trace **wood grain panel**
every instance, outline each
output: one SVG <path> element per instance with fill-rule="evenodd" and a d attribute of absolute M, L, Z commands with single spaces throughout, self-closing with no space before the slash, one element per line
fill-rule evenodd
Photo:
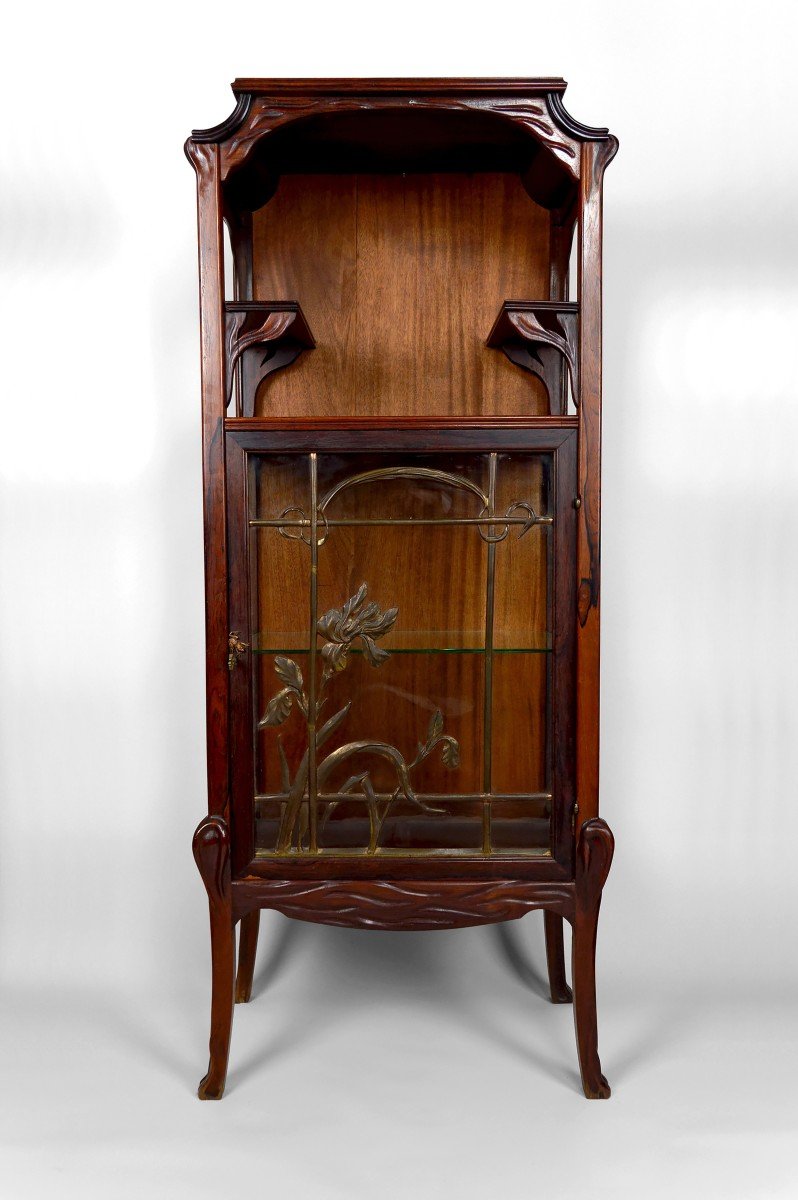
<path fill-rule="evenodd" d="M 530 529 L 519 542 L 514 528 L 505 541 L 497 545 L 495 555 L 494 647 L 498 649 L 545 649 L 549 646 L 547 569 L 549 533 L 545 527 L 540 526 Z"/>
<path fill-rule="evenodd" d="M 421 763 L 412 775 L 413 786 L 418 792 L 455 793 L 475 793 L 481 790 L 482 762 L 482 698 L 484 663 L 482 654 L 396 654 L 377 668 L 370 667 L 362 656 L 352 656 L 349 666 L 331 682 L 325 713 L 333 714 L 351 699 L 352 705 L 344 722 L 325 746 L 325 753 L 353 740 L 368 739 L 387 742 L 399 749 L 409 763 L 414 758 L 419 744 L 426 740 L 429 725 L 436 708 L 442 712 L 445 733 L 457 739 L 460 747 L 460 766 L 451 770 L 442 763 L 440 749 Z M 338 787 L 352 773 L 368 768 L 376 790 L 392 791 L 397 785 L 396 773 L 382 758 L 364 756 L 346 763 L 329 782 Z"/>
<path fill-rule="evenodd" d="M 519 528 L 511 526 L 507 538 L 495 547 L 495 569 L 494 646 L 502 649 L 525 648 L 547 648 L 549 635 L 548 567 L 551 533 L 548 527 L 541 525 L 532 528 L 519 537 Z M 502 455 L 499 459 L 496 489 L 496 511 L 504 514 L 512 504 L 521 501 L 530 504 L 538 515 L 546 515 L 548 511 L 547 478 L 542 455 Z M 522 509 L 514 515 L 525 515 Z"/>
<path fill-rule="evenodd" d="M 484 346 L 486 337 L 505 298 L 547 298 L 549 283 L 549 216 L 532 202 L 517 177 L 506 173 L 456 174 L 284 176 L 273 200 L 254 216 L 254 289 L 257 300 L 295 299 L 302 305 L 317 341 L 317 349 L 263 385 L 256 408 L 256 415 L 528 415 L 547 412 L 545 390 L 535 378 L 524 375 L 500 353 Z"/>
<path fill-rule="evenodd" d="M 274 527 L 260 527 L 249 536 L 254 539 L 256 574 L 253 585 L 252 639 L 255 648 L 307 648 L 309 644 L 309 549 L 298 537 L 286 538 Z M 298 509 L 289 515 L 295 519 L 310 513 L 310 470 L 308 456 L 275 456 L 252 461 L 250 483 L 253 514 L 262 519 L 278 519 L 287 508 Z M 293 528 L 290 533 L 298 535 L 301 531 Z"/>
<path fill-rule="evenodd" d="M 281 537 L 276 530 L 271 528 L 257 530 L 257 590 L 253 627 L 253 643 L 256 649 L 307 649 L 309 645 L 309 549 L 302 542 Z"/>
<path fill-rule="evenodd" d="M 493 666 L 492 775 L 493 792 L 520 793 L 546 790 L 546 738 L 547 654 L 516 654 L 495 654 Z"/>
<path fill-rule="evenodd" d="M 316 340 L 316 349 L 261 386 L 254 415 L 344 414 L 354 411 L 356 346 L 355 331 L 357 292 L 357 180 L 355 176 L 285 176 L 271 202 L 253 216 L 253 291 L 256 299 L 296 299 L 302 306 Z"/>
<path fill-rule="evenodd" d="M 327 924 L 375 929 L 428 929 L 466 926 L 521 917 L 533 907 L 545 907 L 572 919 L 574 904 L 572 883 L 501 879 L 455 881 L 404 880 L 400 883 L 354 879 L 288 881 L 252 877 L 232 884 L 236 915 L 246 913 L 256 907 L 270 907 L 293 917 Z M 326 872 L 332 870 L 329 861 L 320 864 Z M 431 873 L 428 861 L 421 868 Z M 388 870 L 387 864 L 380 862 L 380 870 Z M 498 868 L 485 863 L 487 870 Z M 351 871 L 351 862 L 343 866 Z"/>
<path fill-rule="evenodd" d="M 475 527 L 421 526 L 334 528 L 319 553 L 318 584 L 319 613 L 341 605 L 367 581 L 370 598 L 378 602 L 382 610 L 398 606 L 397 622 L 384 641 L 385 649 L 440 649 L 484 646 L 486 546 Z"/>

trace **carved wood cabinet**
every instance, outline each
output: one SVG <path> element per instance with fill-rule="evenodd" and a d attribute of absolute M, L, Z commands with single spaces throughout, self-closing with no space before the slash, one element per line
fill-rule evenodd
<path fill-rule="evenodd" d="M 207 627 L 208 814 L 196 831 L 193 850 L 210 902 L 212 957 L 210 1065 L 198 1094 L 217 1099 L 224 1090 L 234 1003 L 250 997 L 260 909 L 273 908 L 293 918 L 366 929 L 429 930 L 508 920 L 543 910 L 552 1001 L 573 1002 L 583 1087 L 588 1098 L 610 1095 L 597 1052 L 594 961 L 598 909 L 613 850 L 612 834 L 598 815 L 599 561 L 602 180 L 618 144 L 606 129 L 580 125 L 563 108 L 563 80 L 243 80 L 235 82 L 236 110 L 221 126 L 192 133 L 186 147 L 198 184 Z M 563 919 L 572 925 L 572 997 L 563 962 Z"/>

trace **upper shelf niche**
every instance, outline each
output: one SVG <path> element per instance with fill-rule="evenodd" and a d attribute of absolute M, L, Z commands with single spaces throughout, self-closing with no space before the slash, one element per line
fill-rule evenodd
<path fill-rule="evenodd" d="M 202 135 L 219 142 L 225 216 L 239 230 L 234 247 L 238 299 L 264 305 L 289 295 L 300 305 L 318 341 L 315 351 L 294 364 L 286 352 L 277 364 L 286 368 L 255 384 L 240 409 L 257 417 L 529 416 L 560 412 L 559 399 L 550 400 L 545 372 L 518 372 L 511 347 L 497 356 L 483 340 L 506 296 L 539 297 L 544 304 L 567 299 L 567 270 L 578 196 L 580 137 L 606 134 L 573 123 L 561 107 L 562 80 L 540 81 L 532 95 L 527 82 L 498 89 L 494 81 L 479 81 L 465 89 L 453 82 L 397 81 L 363 81 L 346 97 L 322 83 L 258 84 L 245 80 L 236 84 L 241 110 L 224 126 Z"/>

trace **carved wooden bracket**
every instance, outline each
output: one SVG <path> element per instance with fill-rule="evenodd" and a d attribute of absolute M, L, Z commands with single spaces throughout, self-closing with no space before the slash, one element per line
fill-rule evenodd
<path fill-rule="evenodd" d="M 304 349 L 315 348 L 315 342 L 299 304 L 285 301 L 271 302 L 244 301 L 225 303 L 226 396 L 228 406 L 232 400 L 236 366 L 247 351 L 255 351 L 255 362 L 251 363 L 245 377 L 240 415 L 246 417 L 253 416 L 255 395 L 261 381 L 275 371 L 292 363 Z"/>
<path fill-rule="evenodd" d="M 502 350 L 510 360 L 539 377 L 547 388 L 551 415 L 564 415 L 567 410 L 567 396 L 562 365 L 567 364 L 575 406 L 580 405 L 578 349 L 579 308 L 577 304 L 564 302 L 505 301 L 487 340 L 487 346 Z"/>

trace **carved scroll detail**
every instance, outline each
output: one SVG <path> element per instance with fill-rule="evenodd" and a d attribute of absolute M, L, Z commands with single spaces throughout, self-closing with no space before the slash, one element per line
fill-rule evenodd
<path fill-rule="evenodd" d="M 208 816 L 201 821 L 194 834 L 192 848 L 195 861 L 208 895 L 212 916 L 215 911 L 223 910 L 230 902 L 230 839 L 228 825 L 220 816 Z"/>
<path fill-rule="evenodd" d="M 565 108 L 561 93 L 553 91 L 546 94 L 547 108 L 552 118 L 561 130 L 579 141 L 588 140 L 605 140 L 610 137 L 608 127 L 592 127 L 580 122 L 571 116 Z"/>
<path fill-rule="evenodd" d="M 539 377 L 548 389 L 551 415 L 560 415 L 565 411 L 558 358 L 565 360 L 570 377 L 572 397 L 578 408 L 580 397 L 579 363 L 578 356 L 579 316 L 576 305 L 555 302 L 526 303 L 506 301 L 487 340 L 488 346 L 502 349 L 510 360 Z"/>
<path fill-rule="evenodd" d="M 611 1093 L 610 1085 L 602 1072 L 598 1049 L 595 976 L 595 958 L 598 918 L 603 888 L 611 865 L 614 848 L 613 836 L 606 822 L 599 818 L 593 818 L 582 824 L 576 849 L 575 880 L 575 905 L 573 921 L 572 968 L 574 1018 L 583 1089 L 589 1099 L 607 1099 Z"/>
<path fill-rule="evenodd" d="M 329 925 L 375 929 L 438 929 L 483 924 L 520 918 L 533 909 L 544 908 L 570 917 L 573 909 L 573 885 L 512 880 L 468 881 L 439 881 L 331 880 L 320 881 L 246 880 L 234 884 L 234 902 L 237 916 L 256 907 L 271 907 L 290 917 Z"/>
<path fill-rule="evenodd" d="M 224 1091 L 231 1035 L 235 965 L 235 947 L 230 864 L 230 836 L 227 824 L 220 816 L 212 815 L 202 819 L 195 832 L 192 845 L 195 860 L 207 892 L 209 901 L 212 965 L 211 1025 L 209 1043 L 209 1067 L 198 1088 L 198 1096 L 203 1100 L 220 1099 Z"/>
<path fill-rule="evenodd" d="M 566 359 L 571 377 L 572 393 L 578 405 L 578 363 L 575 350 L 576 314 L 568 312 L 554 314 L 554 318 L 562 330 L 562 334 L 545 328 L 537 315 L 532 312 L 512 312 L 507 315 L 511 323 L 525 341 L 550 345 L 559 351 Z"/>
<path fill-rule="evenodd" d="M 609 873 L 614 851 L 614 837 L 607 823 L 600 818 L 594 818 L 582 823 L 577 846 L 576 883 L 576 898 L 578 907 L 587 910 L 598 906 L 603 888 Z"/>
<path fill-rule="evenodd" d="M 494 100 L 480 98 L 455 100 L 445 98 L 427 102 L 432 106 L 484 111 L 505 117 L 529 131 L 551 151 L 568 169 L 575 179 L 579 176 L 579 156 L 577 148 L 568 136 L 563 134 L 554 124 L 543 100 L 520 100 L 498 103 Z"/>
<path fill-rule="evenodd" d="M 236 366 L 245 351 L 259 345 L 274 348 L 267 351 L 257 369 L 248 379 L 248 394 L 244 399 L 244 408 L 254 405 L 254 394 L 260 382 L 270 373 L 293 362 L 305 348 L 313 348 L 314 341 L 298 304 L 271 305 L 252 303 L 239 305 L 230 304 L 225 306 L 226 358 L 226 396 L 228 405 L 232 398 Z"/>
<path fill-rule="evenodd" d="M 437 109 L 480 112 L 504 118 L 527 130 L 562 162 L 574 179 L 578 179 L 580 167 L 579 143 L 554 123 L 544 99 L 517 99 L 510 101 L 497 97 L 476 97 L 436 96 L 407 97 L 386 95 L 382 96 L 320 96 L 309 98 L 282 98 L 278 101 L 265 97 L 254 97 L 245 125 L 222 148 L 224 179 L 246 159 L 255 142 L 263 135 L 299 117 L 335 112 L 366 110 Z"/>
<path fill-rule="evenodd" d="M 245 127 L 224 146 L 224 155 L 228 169 L 243 161 L 252 143 L 258 140 L 262 134 L 278 127 L 288 121 L 307 114 L 320 106 L 320 102 L 315 99 L 299 99 L 285 98 L 276 103 L 264 97 L 254 98 Z M 321 107 L 326 108 L 331 102 L 321 102 Z M 350 107 L 361 107 L 350 102 Z M 336 107 L 333 101 L 332 107 Z"/>

